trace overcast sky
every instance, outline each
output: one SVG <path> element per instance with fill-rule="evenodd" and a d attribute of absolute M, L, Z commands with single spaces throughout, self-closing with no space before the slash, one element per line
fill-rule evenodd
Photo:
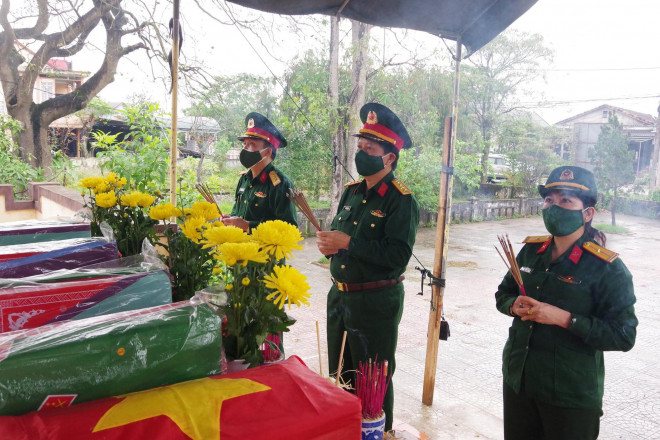
<path fill-rule="evenodd" d="M 610 104 L 656 116 L 660 98 L 660 0 L 540 0 L 513 25 L 515 29 L 542 34 L 546 44 L 555 51 L 554 64 L 549 68 L 545 80 L 536 86 L 550 103 L 534 109 L 551 124 L 603 104 Z M 240 33 L 232 26 L 219 24 L 193 10 L 183 8 L 186 37 L 183 49 L 208 60 L 218 74 L 229 74 L 247 72 L 270 76 L 269 72 Z M 131 94 L 143 92 L 162 103 L 166 109 L 170 105 L 165 88 L 149 79 L 150 72 L 144 61 L 121 61 L 116 83 L 102 92 L 101 97 L 110 101 L 125 99 Z M 277 35 L 279 40 L 276 51 L 282 58 L 289 59 L 300 49 L 306 48 L 306 43 L 296 39 L 283 28 Z M 265 55 L 266 64 L 279 75 L 287 66 Z M 413 32 L 414 38 L 433 46 L 439 39 L 420 32 Z M 180 97 L 183 107 L 188 102 L 184 97 Z M 536 103 L 529 102 L 529 106 L 534 107 Z M 373 32 L 383 34 L 376 28 Z M 241 8 L 233 6 L 239 13 Z"/>

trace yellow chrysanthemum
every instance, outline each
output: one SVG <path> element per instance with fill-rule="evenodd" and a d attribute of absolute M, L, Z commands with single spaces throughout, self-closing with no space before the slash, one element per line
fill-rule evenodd
<path fill-rule="evenodd" d="M 244 286 L 248 286 L 250 283 L 250 279 L 248 277 L 244 277 L 241 281 L 241 284 Z"/>
<path fill-rule="evenodd" d="M 274 220 L 262 223 L 252 231 L 252 238 L 261 243 L 266 251 L 273 255 L 277 260 L 287 257 L 292 257 L 292 249 L 303 249 L 302 245 L 297 244 L 303 240 L 297 227 L 281 220 Z"/>
<path fill-rule="evenodd" d="M 227 226 L 220 224 L 220 226 L 214 226 L 207 229 L 204 234 L 204 248 L 216 246 L 225 243 L 237 243 L 249 241 L 250 237 L 241 229 L 235 226 Z"/>
<path fill-rule="evenodd" d="M 170 203 L 165 203 L 160 205 L 152 207 L 149 212 L 150 217 L 155 220 L 164 220 L 173 217 L 178 217 L 182 215 L 182 211 Z"/>
<path fill-rule="evenodd" d="M 226 285 L 226 290 L 233 290 L 233 284 L 230 283 Z"/>
<path fill-rule="evenodd" d="M 279 304 L 280 310 L 286 302 L 290 307 L 292 303 L 298 306 L 304 304 L 309 305 L 309 299 L 310 295 L 309 291 L 310 287 L 306 281 L 307 277 L 291 266 L 286 265 L 284 266 L 275 266 L 272 274 L 263 277 L 265 287 L 275 291 L 268 295 L 267 299 L 272 301 L 275 304 Z"/>
<path fill-rule="evenodd" d="M 138 206 L 142 207 L 146 207 L 152 205 L 156 198 L 148 194 L 143 193 L 139 191 L 133 191 L 129 193 L 121 196 L 121 205 L 126 206 L 133 208 Z"/>
<path fill-rule="evenodd" d="M 114 206 L 117 202 L 117 198 L 113 190 L 109 192 L 100 193 L 95 196 L 96 205 L 105 208 L 109 208 Z"/>
<path fill-rule="evenodd" d="M 88 189 L 92 189 L 96 188 L 99 184 L 103 182 L 103 178 L 99 177 L 88 177 L 83 179 L 82 179 L 79 184 L 81 186 Z"/>
<path fill-rule="evenodd" d="M 199 243 L 202 238 L 202 229 L 206 222 L 204 218 L 198 217 L 190 217 L 181 225 L 181 229 L 184 235 L 195 243 Z"/>
<path fill-rule="evenodd" d="M 206 201 L 200 201 L 192 204 L 192 213 L 191 215 L 204 218 L 207 220 L 212 220 L 221 216 L 216 205 Z"/>
<path fill-rule="evenodd" d="M 110 185 L 108 185 L 106 181 L 101 180 L 98 184 L 93 190 L 94 190 L 95 194 L 105 193 L 110 191 L 114 192 L 114 188 Z"/>
<path fill-rule="evenodd" d="M 112 172 L 106 176 L 104 180 L 108 185 L 119 189 L 125 186 L 127 182 L 126 178 L 120 178 L 116 173 Z"/>
<path fill-rule="evenodd" d="M 266 263 L 268 260 L 268 255 L 261 250 L 259 243 L 253 242 L 244 242 L 242 243 L 224 243 L 218 246 L 214 258 L 222 261 L 227 265 L 232 266 L 238 263 L 246 266 L 249 261 L 260 263 Z"/>

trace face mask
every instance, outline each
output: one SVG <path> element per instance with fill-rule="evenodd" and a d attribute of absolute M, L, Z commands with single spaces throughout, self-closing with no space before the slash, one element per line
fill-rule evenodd
<path fill-rule="evenodd" d="M 242 149 L 239 156 L 240 163 L 246 168 L 251 168 L 263 159 L 261 155 L 261 151 L 252 152 L 244 149 Z"/>
<path fill-rule="evenodd" d="M 542 215 L 546 229 L 550 233 L 554 236 L 567 236 L 578 230 L 584 223 L 583 215 L 582 214 L 584 210 L 569 210 L 556 205 L 552 205 L 542 211 Z"/>
<path fill-rule="evenodd" d="M 370 176 L 375 174 L 384 169 L 383 157 L 379 156 L 373 156 L 369 155 L 362 150 L 359 150 L 355 156 L 355 162 L 358 173 L 363 176 Z"/>

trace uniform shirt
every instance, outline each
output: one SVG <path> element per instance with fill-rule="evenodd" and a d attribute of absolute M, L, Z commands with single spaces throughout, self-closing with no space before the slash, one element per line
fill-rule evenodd
<path fill-rule="evenodd" d="M 397 278 L 404 272 L 412 253 L 419 221 L 419 208 L 416 200 L 410 191 L 398 181 L 394 180 L 393 173 L 389 172 L 382 180 L 369 190 L 364 180 L 347 185 L 341 197 L 337 213 L 331 225 L 331 229 L 341 231 L 351 236 L 349 248 L 341 251 L 332 257 L 330 268 L 333 278 L 340 282 L 350 283 L 367 282 Z"/>
<path fill-rule="evenodd" d="M 602 407 L 604 372 L 603 350 L 629 351 L 635 343 L 637 320 L 634 311 L 635 296 L 633 291 L 632 276 L 619 258 L 609 263 L 584 248 L 595 245 L 587 235 L 583 235 L 574 245 L 555 261 L 551 262 L 552 241 L 525 244 L 517 257 L 527 295 L 540 301 L 554 305 L 572 314 L 571 324 L 565 329 L 558 326 L 541 324 L 514 318 L 503 353 L 503 373 L 505 382 L 517 392 L 524 388 L 526 395 L 556 406 L 589 409 Z M 510 306 L 519 294 L 519 289 L 509 272 L 500 285 L 495 296 L 498 310 L 508 315 Z M 613 253 L 597 246 L 595 252 Z"/>
<path fill-rule="evenodd" d="M 297 226 L 297 219 L 295 205 L 286 197 L 292 187 L 291 181 L 270 162 L 257 177 L 253 177 L 251 169 L 242 174 L 237 186 L 235 194 L 235 202 L 230 215 L 240 217 L 249 222 L 250 231 L 261 223 L 270 220 L 282 220 Z"/>

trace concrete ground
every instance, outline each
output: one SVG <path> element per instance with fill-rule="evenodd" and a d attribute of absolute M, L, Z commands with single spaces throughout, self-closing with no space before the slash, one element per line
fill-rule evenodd
<path fill-rule="evenodd" d="M 427 406 L 421 403 L 425 360 L 430 293 L 430 287 L 425 287 L 423 296 L 419 296 L 421 274 L 413 268 L 419 263 L 412 258 L 405 275 L 406 297 L 397 350 L 397 369 L 394 376 L 395 396 L 394 416 L 434 439 L 499 439 L 503 438 L 501 354 L 511 319 L 499 313 L 494 307 L 494 293 L 506 270 L 494 247 L 498 234 L 508 233 L 517 251 L 525 236 L 546 234 L 541 217 L 453 225 L 450 226 L 447 275 L 444 302 L 446 319 L 450 322 L 451 336 L 448 341 L 440 341 L 433 405 Z M 636 312 L 640 322 L 635 347 L 628 353 L 610 352 L 605 354 L 606 372 L 604 406 L 600 439 L 660 439 L 660 346 L 656 339 L 660 334 L 660 317 L 655 312 L 660 309 L 660 272 L 656 267 L 660 261 L 660 221 L 617 214 L 617 223 L 630 231 L 624 235 L 608 234 L 607 247 L 619 253 L 632 274 L 637 298 Z M 315 321 L 319 322 L 324 375 L 328 375 L 325 325 L 327 292 L 330 286 L 329 269 L 316 263 L 320 257 L 313 237 L 304 240 L 305 249 L 297 252 L 290 262 L 308 276 L 312 291 L 311 306 L 289 311 L 298 321 L 285 338 L 286 353 L 299 355 L 311 369 L 319 371 Z M 422 228 L 418 234 L 414 254 L 427 268 L 433 269 L 435 228 Z M 610 223 L 609 213 L 599 213 L 594 223 Z"/>

